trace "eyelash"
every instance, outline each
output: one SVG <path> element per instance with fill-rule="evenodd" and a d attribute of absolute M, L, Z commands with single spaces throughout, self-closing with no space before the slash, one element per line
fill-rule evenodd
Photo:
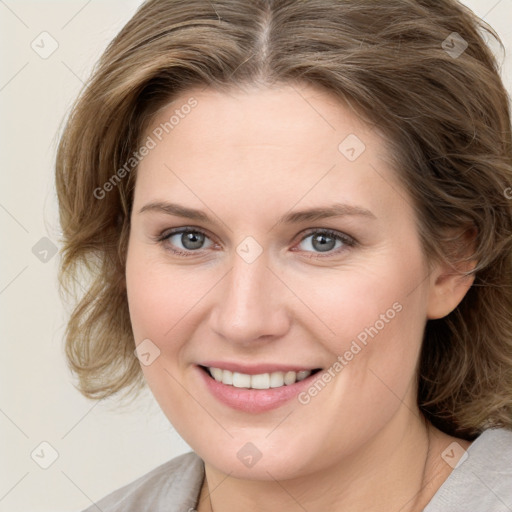
<path fill-rule="evenodd" d="M 331 257 L 357 245 L 357 241 L 352 237 L 343 233 L 329 229 L 312 228 L 299 240 L 299 244 L 312 235 L 317 234 L 323 234 L 340 241 L 345 245 L 335 250 L 326 251 L 326 254 L 319 253 L 315 253 L 311 251 L 304 251 L 313 255 L 307 257 L 309 258 L 316 258 Z M 178 234 L 195 233 L 199 233 L 203 235 L 207 238 L 210 238 L 206 232 L 199 228 L 191 227 L 186 227 L 182 228 L 177 228 L 173 230 L 164 232 L 157 237 L 156 241 L 164 246 L 166 250 L 169 250 L 173 253 L 178 256 L 188 257 L 193 256 L 200 252 L 203 249 L 183 251 L 174 249 L 167 243 L 170 237 Z"/>

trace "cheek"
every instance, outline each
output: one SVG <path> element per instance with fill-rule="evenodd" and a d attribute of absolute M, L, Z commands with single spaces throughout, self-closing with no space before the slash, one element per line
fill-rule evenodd
<path fill-rule="evenodd" d="M 155 397 L 167 415 L 187 405 L 180 402 L 184 392 L 176 379 L 183 383 L 186 378 L 185 372 L 193 359 L 189 341 L 204 321 L 205 298 L 218 279 L 217 272 L 197 272 L 190 266 L 179 267 L 164 261 L 161 255 L 155 256 L 141 243 L 134 241 L 128 249 L 126 271 L 127 292 L 131 323 L 136 345 L 148 340 L 157 347 L 155 351 L 159 356 L 149 365 L 141 365 L 144 376 Z M 172 423 L 181 419 L 173 417 Z"/>
<path fill-rule="evenodd" d="M 132 243 L 128 249 L 126 268 L 126 276 L 127 292 L 131 323 L 136 345 L 140 344 L 146 340 L 151 340 L 151 362 L 145 365 L 141 358 L 141 369 L 152 393 L 166 415 L 174 425 L 180 424 L 182 416 L 189 417 L 184 412 L 189 407 L 181 385 L 177 382 L 181 379 L 176 372 L 176 365 L 180 364 L 185 343 L 179 340 L 184 339 L 183 329 L 190 328 L 190 323 L 194 321 L 193 315 L 189 315 L 196 293 L 187 294 L 186 280 L 176 272 L 172 272 L 159 261 L 155 261 L 148 253 L 143 244 Z"/>
<path fill-rule="evenodd" d="M 295 289 L 303 296 L 317 317 L 309 325 L 318 325 L 318 332 L 325 333 L 320 342 L 332 356 L 332 362 L 328 369 L 336 390 L 333 396 L 339 397 L 363 416 L 371 417 L 379 410 L 394 410 L 407 393 L 415 381 L 415 373 L 425 325 L 427 300 L 425 276 L 426 272 L 419 248 L 409 248 L 406 255 L 401 251 L 391 251 L 377 263 L 364 265 L 360 269 L 350 268 L 343 272 L 335 270 L 328 276 L 314 281 L 316 286 L 312 288 L 310 280 L 306 279 Z M 314 398 L 305 396 L 304 402 Z"/>
<path fill-rule="evenodd" d="M 200 285 L 190 275 L 190 269 L 173 269 L 159 258 L 152 257 L 142 244 L 134 242 L 128 248 L 126 271 L 127 292 L 132 326 L 136 342 L 140 342 L 144 338 L 154 339 L 157 344 L 161 344 L 164 339 L 172 338 L 173 333 L 181 324 L 194 305 L 206 291 L 206 284 Z"/>
<path fill-rule="evenodd" d="M 149 267 L 140 260 L 127 265 L 127 293 L 132 327 L 136 343 L 148 338 L 157 341 L 171 327 L 173 307 L 169 307 L 165 280 L 159 279 L 151 275 Z"/>
<path fill-rule="evenodd" d="M 309 275 L 290 274 L 283 279 L 293 284 L 293 290 L 296 296 L 300 298 L 306 307 L 301 306 L 303 312 L 295 317 L 293 321 L 299 323 L 305 328 L 320 336 L 319 340 L 334 355 L 340 355 L 350 349 L 354 341 L 363 347 L 370 347 L 373 340 L 387 340 L 387 344 L 396 346 L 405 341 L 417 341 L 421 336 L 425 315 L 426 299 L 420 286 L 414 287 L 413 283 L 420 284 L 424 278 L 424 272 L 419 261 L 410 260 L 407 268 L 402 264 L 403 258 L 394 258 L 390 256 L 377 263 L 362 265 L 358 268 L 332 269 L 328 272 L 317 272 L 315 276 Z"/>

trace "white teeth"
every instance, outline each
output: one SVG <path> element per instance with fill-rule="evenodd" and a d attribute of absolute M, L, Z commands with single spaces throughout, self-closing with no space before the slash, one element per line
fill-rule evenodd
<path fill-rule="evenodd" d="M 305 379 L 310 376 L 312 372 L 308 370 L 304 370 L 297 372 L 292 371 L 284 372 L 275 372 L 255 375 L 251 375 L 234 372 L 217 368 L 209 367 L 208 369 L 211 375 L 216 381 L 239 388 L 265 389 L 281 387 L 285 385 L 291 385 L 297 382 Z"/>
<path fill-rule="evenodd" d="M 296 382 L 296 372 L 292 371 L 289 371 L 285 373 L 284 378 L 284 384 L 289 385 L 290 385 Z"/>
<path fill-rule="evenodd" d="M 269 381 L 270 388 L 280 387 L 284 385 L 284 373 L 282 372 L 274 372 L 270 374 L 270 378 Z"/>
<path fill-rule="evenodd" d="M 232 381 L 234 387 L 243 388 L 250 388 L 251 386 L 251 376 L 246 374 L 242 374 L 237 372 L 233 372 L 233 376 Z"/>
<path fill-rule="evenodd" d="M 233 385 L 233 374 L 231 371 L 227 370 L 222 370 L 219 369 L 221 373 L 222 371 L 222 378 L 220 379 L 216 379 L 222 381 L 223 384 L 229 385 Z"/>
<path fill-rule="evenodd" d="M 222 370 L 218 368 L 210 368 L 210 372 L 215 379 L 215 380 L 219 381 L 219 382 L 223 380 L 223 370 Z"/>
<path fill-rule="evenodd" d="M 269 389 L 270 385 L 270 374 L 267 373 L 265 374 L 252 375 L 250 378 L 251 383 L 251 387 L 255 389 Z"/>

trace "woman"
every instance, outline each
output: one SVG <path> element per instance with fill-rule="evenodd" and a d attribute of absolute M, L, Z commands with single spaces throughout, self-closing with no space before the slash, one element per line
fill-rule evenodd
<path fill-rule="evenodd" d="M 85 267 L 93 279 L 69 320 L 66 353 L 85 396 L 99 398 L 135 390 L 146 381 L 165 414 L 194 451 L 171 460 L 87 510 L 134 511 L 330 510 L 335 511 L 503 511 L 512 509 L 512 290 L 512 204 L 506 192 L 512 184 L 512 145 L 508 98 L 480 29 L 493 32 L 457 1 L 283 0 L 241 1 L 149 0 L 140 9 L 109 46 L 73 110 L 59 146 L 56 174 L 64 243 L 61 278 L 64 285 Z"/>

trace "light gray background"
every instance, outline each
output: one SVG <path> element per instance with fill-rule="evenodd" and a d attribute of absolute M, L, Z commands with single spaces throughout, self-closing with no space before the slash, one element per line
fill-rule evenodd
<path fill-rule="evenodd" d="M 169 424 L 148 392 L 130 407 L 119 409 L 115 401 L 92 402 L 82 397 L 75 389 L 63 355 L 63 335 L 67 312 L 58 295 L 56 274 L 58 256 L 43 253 L 48 247 L 37 245 L 44 236 L 57 244 L 58 226 L 53 173 L 55 150 L 63 119 L 93 66 L 107 44 L 133 14 L 141 2 L 137 0 L 37 0 L 28 1 L 0 0 L 0 142 L 1 146 L 0 199 L 0 225 L 3 233 L 0 254 L 0 334 L 1 338 L 0 383 L 0 512 L 69 512 L 81 510 L 108 493 L 189 448 Z M 493 26 L 502 38 L 508 51 L 512 53 L 512 0 L 466 0 L 466 4 Z M 512 56 L 499 55 L 507 88 L 512 91 Z M 48 36 L 39 36 L 47 31 L 59 46 L 53 54 L 44 59 L 30 46 L 34 40 L 40 53 L 50 49 L 52 42 Z M 59 456 L 46 470 L 39 465 L 51 462 L 52 450 L 40 442 L 48 442 Z"/>

